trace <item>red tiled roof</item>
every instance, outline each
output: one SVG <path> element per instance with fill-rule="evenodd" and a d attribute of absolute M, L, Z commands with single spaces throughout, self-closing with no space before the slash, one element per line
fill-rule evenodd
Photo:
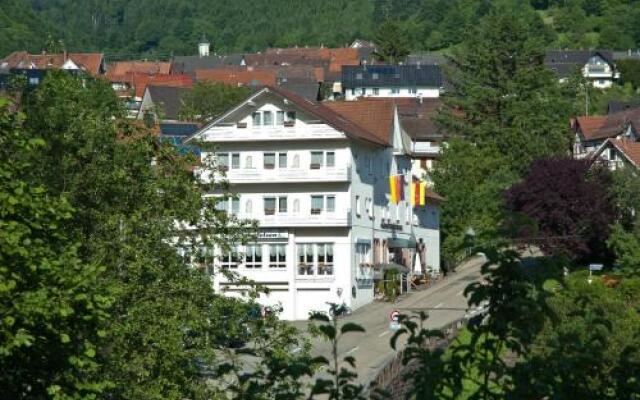
<path fill-rule="evenodd" d="M 357 101 L 344 101 L 326 102 L 322 104 L 344 117 L 350 120 L 374 134 L 379 139 L 387 144 L 391 143 L 391 135 L 393 130 L 394 110 L 394 102 L 390 99 L 360 99 Z"/>
<path fill-rule="evenodd" d="M 145 90 L 148 85 L 161 86 L 184 87 L 193 87 L 193 80 L 189 75 L 179 74 L 164 74 L 150 75 L 142 73 L 131 73 L 123 75 L 115 75 L 111 74 L 106 75 L 111 82 L 120 82 L 127 83 L 133 90 L 133 95 L 141 99 L 144 94 Z"/>
<path fill-rule="evenodd" d="M 156 74 L 169 74 L 171 65 L 169 62 L 147 61 L 124 61 L 120 62 L 116 62 L 109 64 L 108 73 L 115 76 L 128 74 L 131 73 L 139 73 L 155 75 Z"/>
<path fill-rule="evenodd" d="M 582 134 L 586 140 L 592 140 L 596 139 L 600 137 L 600 130 L 603 126 L 607 120 L 607 116 L 580 116 L 575 119 L 575 125 L 574 129 L 579 130 Z"/>
<path fill-rule="evenodd" d="M 636 167 L 640 168 L 640 143 L 625 139 L 609 139 L 609 141 L 633 163 Z"/>
<path fill-rule="evenodd" d="M 210 80 L 233 85 L 239 85 L 246 86 L 250 85 L 269 86 L 276 86 L 276 71 L 252 69 L 224 68 L 219 68 L 217 69 L 199 69 L 195 71 L 196 81 Z"/>
<path fill-rule="evenodd" d="M 96 76 L 100 74 L 100 67 L 104 56 L 100 53 L 72 53 L 42 54 L 34 55 L 22 50 L 11 54 L 2 60 L 2 63 L 7 63 L 9 68 L 19 68 L 30 69 L 34 67 L 38 69 L 60 69 L 69 58 L 80 68 L 84 70 L 91 75 Z"/>

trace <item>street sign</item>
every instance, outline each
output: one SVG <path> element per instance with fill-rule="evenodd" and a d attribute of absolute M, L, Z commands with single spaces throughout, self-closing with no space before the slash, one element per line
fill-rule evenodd
<path fill-rule="evenodd" d="M 599 264 L 593 263 L 591 264 L 589 264 L 589 270 L 592 271 L 601 271 L 603 268 L 604 267 L 603 264 Z"/>
<path fill-rule="evenodd" d="M 389 315 L 390 325 L 390 330 L 394 331 L 400 329 L 400 325 L 399 320 L 400 312 L 397 310 L 392 310 Z"/>

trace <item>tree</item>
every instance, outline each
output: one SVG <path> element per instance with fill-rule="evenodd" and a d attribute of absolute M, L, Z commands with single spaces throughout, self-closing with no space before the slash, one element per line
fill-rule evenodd
<path fill-rule="evenodd" d="M 0 327 L 0 382 L 5 397 L 14 399 L 31 398 L 78 399 L 93 398 L 105 389 L 105 380 L 94 373 L 100 368 L 96 358 L 96 347 L 105 333 L 103 329 L 112 300 L 109 290 L 98 294 L 94 290 L 104 272 L 103 266 L 95 262 L 83 263 L 78 254 L 80 246 L 63 228 L 75 213 L 66 198 L 48 193 L 43 185 L 34 185 L 25 179 L 24 171 L 36 167 L 30 160 L 30 153 L 38 151 L 44 143 L 39 137 L 27 138 L 22 127 L 23 115 L 8 111 L 8 100 L 0 98 L 0 232 L 0 313 L 2 320 Z"/>
<path fill-rule="evenodd" d="M 515 236 L 529 243 L 538 245 L 548 255 L 565 256 L 572 260 L 604 260 L 608 256 L 604 244 L 610 232 L 609 226 L 616 220 L 616 209 L 610 194 L 611 177 L 607 170 L 591 165 L 590 161 L 561 158 L 536 160 L 532 165 L 530 171 L 522 181 L 508 189 L 505 194 L 505 201 L 507 208 L 515 216 L 511 220 Z M 519 219 L 527 221 L 523 225 Z"/>
<path fill-rule="evenodd" d="M 640 88 L 640 60 L 632 59 L 623 59 L 616 62 L 618 70 L 619 70 L 622 83 L 629 83 L 636 89 Z"/>
<path fill-rule="evenodd" d="M 196 83 L 191 91 L 188 92 L 183 98 L 183 103 L 180 110 L 180 118 L 184 120 L 206 122 L 214 119 L 233 106 L 237 104 L 251 93 L 250 89 L 246 87 L 237 87 L 230 85 L 215 82 L 206 81 Z"/>
<path fill-rule="evenodd" d="M 471 227 L 481 237 L 496 231 L 501 219 L 501 192 L 522 176 L 532 160 L 538 157 L 565 153 L 568 149 L 567 121 L 569 116 L 569 103 L 563 99 L 557 81 L 543 63 L 545 27 L 537 14 L 529 9 L 524 9 L 511 3 L 500 2 L 492 7 L 476 28 L 469 32 L 465 41 L 450 57 L 451 68 L 446 70 L 451 88 L 443 98 L 444 108 L 438 116 L 438 123 L 446 133 L 457 140 L 449 140 L 450 145 L 444 148 L 441 161 L 435 166 L 434 179 L 436 190 L 447 198 L 442 210 L 443 249 L 444 256 L 451 260 L 459 256 L 458 248 L 467 230 Z"/>
<path fill-rule="evenodd" d="M 395 21 L 386 21 L 380 25 L 380 26 L 376 32 L 375 41 L 377 48 L 374 55 L 378 61 L 384 62 L 390 64 L 397 64 L 404 61 L 410 52 L 408 40 L 407 36 L 399 22 Z"/>

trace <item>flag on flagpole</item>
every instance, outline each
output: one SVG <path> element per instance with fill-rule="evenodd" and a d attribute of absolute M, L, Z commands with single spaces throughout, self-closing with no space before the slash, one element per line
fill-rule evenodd
<path fill-rule="evenodd" d="M 398 175 L 397 177 L 396 175 L 397 193 L 398 195 L 396 203 L 397 203 L 402 200 L 405 200 L 404 191 L 404 176 L 402 175 Z"/>
<path fill-rule="evenodd" d="M 425 206 L 426 202 L 426 182 L 420 182 L 419 185 L 419 196 L 420 206 Z"/>
<path fill-rule="evenodd" d="M 420 206 L 420 182 L 415 182 L 414 184 L 413 182 L 414 192 L 414 197 L 413 201 L 415 206 Z"/>
<path fill-rule="evenodd" d="M 416 184 L 412 182 L 410 186 L 410 196 L 411 206 L 414 207 L 416 206 Z"/>
<path fill-rule="evenodd" d="M 390 194 L 390 199 L 392 203 L 397 203 L 397 189 L 396 180 L 394 176 L 390 176 L 389 178 Z"/>

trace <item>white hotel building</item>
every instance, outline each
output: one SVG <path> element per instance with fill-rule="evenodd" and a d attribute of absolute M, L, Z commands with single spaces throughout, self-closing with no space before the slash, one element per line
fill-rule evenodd
<path fill-rule="evenodd" d="M 281 305 L 283 320 L 306 320 L 311 310 L 328 310 L 327 302 L 344 303 L 354 310 L 374 300 L 374 278 L 391 265 L 405 265 L 407 274 L 440 270 L 439 196 L 428 191 L 427 206 L 413 208 L 409 202 L 409 183 L 411 179 L 410 137 L 402 131 L 395 105 L 390 101 L 375 100 L 355 102 L 315 103 L 280 89 L 268 87 L 259 91 L 195 134 L 189 141 L 202 144 L 202 157 L 215 156 L 218 165 L 225 166 L 227 179 L 238 198 L 221 203 L 226 210 L 243 218 L 257 220 L 260 228 L 256 243 L 237 247 L 234 253 L 217 255 L 214 276 L 214 290 L 232 295 L 241 295 L 247 287 L 228 281 L 218 270 L 225 267 L 271 290 L 258 300 L 264 305 Z M 404 174 L 406 200 L 392 205 L 389 195 L 389 175 Z"/>

